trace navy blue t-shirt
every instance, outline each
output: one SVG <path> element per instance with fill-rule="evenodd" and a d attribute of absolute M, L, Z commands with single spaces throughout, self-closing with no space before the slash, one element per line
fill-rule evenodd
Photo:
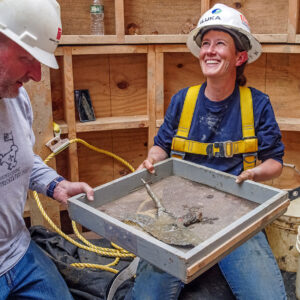
<path fill-rule="evenodd" d="M 226 99 L 218 102 L 209 100 L 204 94 L 206 82 L 201 87 L 196 104 L 189 134 L 188 139 L 205 143 L 242 140 L 242 127 L 239 88 L 237 84 L 233 93 Z M 281 140 L 281 135 L 268 95 L 250 87 L 253 100 L 253 108 L 255 128 L 255 133 L 258 140 L 258 159 L 264 161 L 271 158 L 283 164 L 282 158 L 284 154 L 284 146 Z M 162 148 L 170 155 L 172 140 L 177 131 L 184 101 L 188 88 L 184 88 L 173 96 L 165 116 L 164 122 L 160 128 L 157 135 L 154 139 L 154 144 Z M 192 154 L 186 153 L 185 159 L 205 166 L 235 175 L 239 175 L 243 169 L 242 154 L 235 155 L 231 158 L 208 157 L 204 155 Z"/>

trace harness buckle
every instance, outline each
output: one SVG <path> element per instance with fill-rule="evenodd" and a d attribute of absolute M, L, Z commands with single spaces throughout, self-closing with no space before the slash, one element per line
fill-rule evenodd
<path fill-rule="evenodd" d="M 184 159 L 185 158 L 185 154 L 187 153 L 179 151 L 171 150 L 170 155 L 172 157 L 180 159 Z"/>
<path fill-rule="evenodd" d="M 221 158 L 225 157 L 228 158 L 233 157 L 233 145 L 232 141 L 228 140 L 230 141 L 218 142 L 212 143 L 208 145 L 206 151 L 209 158 L 215 157 L 219 157 Z"/>
<path fill-rule="evenodd" d="M 251 153 L 249 153 L 243 154 L 243 160 L 244 170 L 254 168 L 256 164 L 257 158 L 257 153 L 255 152 Z M 254 157 L 253 159 L 249 160 L 246 159 L 249 157 Z"/>
<path fill-rule="evenodd" d="M 232 141 L 228 140 L 230 141 L 227 141 L 223 142 L 224 155 L 226 158 L 233 157 L 233 145 Z M 227 153 L 227 149 L 229 148 L 229 150 Z M 230 147 L 227 147 L 228 146 Z"/>

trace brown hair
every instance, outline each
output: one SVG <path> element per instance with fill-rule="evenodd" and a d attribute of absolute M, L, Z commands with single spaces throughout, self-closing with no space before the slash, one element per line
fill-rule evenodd
<path fill-rule="evenodd" d="M 243 74 L 244 72 L 245 66 L 246 68 L 247 61 L 242 64 L 242 65 L 237 67 L 236 72 L 236 81 L 239 86 L 243 86 L 246 85 L 247 79 L 245 75 Z"/>

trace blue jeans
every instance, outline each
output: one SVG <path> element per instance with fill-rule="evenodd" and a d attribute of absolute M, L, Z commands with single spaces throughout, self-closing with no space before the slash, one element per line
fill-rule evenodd
<path fill-rule="evenodd" d="M 15 266 L 0 277 L 0 299 L 28 299 L 45 300 L 62 299 L 66 300 L 73 299 L 64 280 L 51 260 L 32 240 L 31 242 L 29 248 L 23 257 Z"/>
<path fill-rule="evenodd" d="M 260 232 L 252 238 L 236 249 L 229 254 L 219 262 L 219 266 L 235 297 L 242 300 L 282 300 L 287 299 L 283 280 L 278 266 L 263 232 Z M 142 260 L 138 266 L 137 275 L 133 288 L 126 296 L 126 300 L 130 299 L 135 300 L 145 299 L 150 300 L 170 300 L 177 299 L 183 286 L 182 282 L 173 276 L 166 273 Z"/>

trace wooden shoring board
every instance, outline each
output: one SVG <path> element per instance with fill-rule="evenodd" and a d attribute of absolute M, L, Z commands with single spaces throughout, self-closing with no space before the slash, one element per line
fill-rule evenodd
<path fill-rule="evenodd" d="M 74 99 L 74 89 L 73 76 L 72 53 L 72 47 L 64 47 L 63 66 L 64 71 L 63 74 L 64 97 L 65 119 L 67 123 L 68 127 L 68 137 L 70 140 L 76 138 L 75 106 Z M 73 144 L 69 146 L 68 151 L 69 155 L 68 157 L 69 165 L 68 163 L 69 169 L 69 179 L 72 181 L 79 181 L 78 159 L 77 150 L 77 146 L 74 142 Z"/>
<path fill-rule="evenodd" d="M 50 154 L 50 150 L 45 145 L 49 140 L 53 138 L 53 127 L 52 108 L 50 88 L 50 72 L 48 67 L 42 65 L 42 80 L 38 83 L 32 81 L 26 84 L 25 87 L 29 95 L 32 106 L 34 117 L 33 128 L 36 139 L 34 150 L 43 160 Z M 48 222 L 46 222 L 38 208 L 32 192 L 30 191 L 28 195 L 28 202 L 24 209 L 29 209 L 29 213 L 25 211 L 25 216 L 30 216 L 31 225 L 43 225 L 48 228 L 50 228 Z M 60 217 L 59 212 L 60 210 L 59 203 L 52 201 L 47 197 L 43 195 L 39 195 L 42 204 L 50 218 L 60 227 Z M 55 169 L 55 158 L 48 164 Z"/>
<path fill-rule="evenodd" d="M 290 131 L 283 131 L 282 134 L 282 140 L 285 147 L 284 163 L 294 165 L 298 170 L 300 166 L 299 146 L 300 132 Z M 294 168 L 284 166 L 282 172 L 281 176 L 268 181 L 264 183 L 273 186 L 277 188 L 286 189 L 292 189 L 296 188 L 300 186 L 300 173 L 296 172 Z"/>
<path fill-rule="evenodd" d="M 102 54 L 120 54 L 141 53 L 147 53 L 148 51 L 148 46 L 146 45 L 105 45 L 100 47 L 98 46 L 83 46 L 79 47 L 73 46 L 72 49 L 72 55 L 90 55 L 95 54 L 93 55 Z"/>
<path fill-rule="evenodd" d="M 76 122 L 76 129 L 77 133 L 82 132 L 102 131 L 113 130 L 123 129 L 136 128 L 140 128 L 149 127 L 149 122 L 148 115 L 139 115 L 135 116 L 128 116 L 112 117 L 108 117 L 98 118 L 94 121 L 90 123 L 84 123 Z"/>
<path fill-rule="evenodd" d="M 155 98 L 156 106 L 156 113 L 155 111 L 156 120 L 165 118 L 164 117 L 164 53 L 160 52 L 156 52 L 155 65 L 156 63 L 155 70 L 156 70 L 155 75 L 155 86 L 156 94 Z M 159 127 L 158 124 L 156 123 L 156 127 Z"/>
<path fill-rule="evenodd" d="M 124 41 L 125 32 L 124 21 L 124 0 L 115 0 L 115 18 L 116 34 L 118 41 L 123 43 Z"/>
<path fill-rule="evenodd" d="M 155 103 L 156 89 L 155 81 L 156 71 L 155 50 L 154 45 L 150 45 L 149 47 L 148 45 L 147 66 L 147 113 L 149 118 L 148 137 L 148 149 L 150 149 L 153 145 L 154 137 L 156 133 L 155 128 L 156 130 L 156 114 L 155 116 L 156 111 L 155 107 L 156 101 Z"/>
<path fill-rule="evenodd" d="M 298 95 L 300 91 L 299 83 L 300 77 L 298 70 L 300 66 L 299 55 L 294 53 L 286 54 L 275 53 L 273 54 L 267 54 L 266 68 L 265 70 L 266 76 L 265 81 L 266 89 L 265 91 L 269 96 L 271 100 L 273 108 L 277 117 L 286 118 L 284 117 L 300 119 L 300 104 L 298 100 Z"/>
<path fill-rule="evenodd" d="M 208 0 L 201 0 L 201 16 L 211 7 L 210 2 L 212 1 Z M 200 19 L 200 16 L 199 17 Z"/>
<path fill-rule="evenodd" d="M 295 43 L 296 39 L 296 35 L 298 26 L 299 19 L 298 21 L 299 15 L 299 0 L 289 0 L 289 7 L 288 26 L 288 43 Z"/>
<path fill-rule="evenodd" d="M 162 2 L 150 0 L 147 1 L 143 0 L 124 0 L 125 18 L 125 43 L 127 38 L 130 38 L 138 36 L 150 36 L 157 37 L 161 35 L 168 35 L 179 36 L 188 33 L 191 28 L 195 27 L 200 17 L 202 1 L 187 0 L 183 2 L 179 0 L 166 0 Z"/>
<path fill-rule="evenodd" d="M 62 42 L 64 42 L 64 37 L 69 37 L 69 35 L 86 35 L 87 37 L 91 34 L 90 23 L 90 6 L 92 2 L 84 0 L 58 0 L 61 10 L 62 25 L 63 35 Z M 115 7 L 117 1 L 103 0 L 105 16 L 104 20 L 105 26 L 105 35 L 114 35 L 116 32 L 116 24 L 117 20 L 114 19 L 117 17 L 116 7 Z M 73 41 L 74 45 L 77 42 Z"/>
<path fill-rule="evenodd" d="M 93 36 L 95 35 L 64 35 L 62 36 L 60 45 L 101 45 L 116 44 L 116 45 L 131 44 L 186 44 L 188 36 L 187 34 L 176 35 L 174 34 L 163 34 L 159 35 L 125 35 L 124 37 L 115 35 Z M 288 34 L 277 34 L 252 34 L 259 42 L 264 43 L 288 43 Z M 300 37 L 297 33 L 295 42 L 299 44 Z"/>
<path fill-rule="evenodd" d="M 185 282 L 189 282 L 195 277 L 199 275 L 206 266 L 217 262 L 225 253 L 232 250 L 281 214 L 283 214 L 288 204 L 287 192 L 253 182 L 247 181 L 240 185 L 235 183 L 235 176 L 207 168 L 188 162 L 176 159 L 170 159 L 156 164 L 156 175 L 151 174 L 145 170 L 138 171 L 98 187 L 95 190 L 95 202 L 89 202 L 83 194 L 69 199 L 69 214 L 74 220 L 100 235 L 114 242 L 141 257 L 165 271 L 179 278 Z M 176 175 L 195 182 L 203 184 L 222 192 L 227 193 L 255 202 L 258 206 L 232 223 L 211 236 L 197 246 L 189 250 L 184 250 L 166 244 L 141 231 L 118 220 L 96 209 L 101 206 L 123 197 L 142 187 L 141 178 L 154 183 L 172 175 Z M 216 253 L 213 249 L 219 249 Z M 211 255 L 211 259 L 207 259 Z"/>
<path fill-rule="evenodd" d="M 240 1 L 232 0 L 223 0 L 222 3 L 240 11 L 246 18 L 250 26 L 252 34 L 288 34 L 289 3 L 290 0 L 276 0 L 278 1 L 268 0 L 263 1 L 255 0 Z M 218 0 L 211 0 L 211 6 L 219 2 Z M 276 14 L 276 22 L 274 22 L 274 17 Z"/>
<path fill-rule="evenodd" d="M 146 142 L 148 135 L 148 128 L 141 128 L 139 129 L 126 129 L 110 131 L 86 132 L 78 134 L 78 137 L 83 139 L 90 144 L 96 147 L 110 152 L 120 157 L 130 164 L 135 168 L 140 165 L 146 156 L 148 151 Z M 104 154 L 99 153 L 79 144 L 78 147 L 78 156 L 80 175 L 80 180 L 88 183 L 93 187 L 103 184 L 130 173 L 131 171 L 123 163 Z"/>

